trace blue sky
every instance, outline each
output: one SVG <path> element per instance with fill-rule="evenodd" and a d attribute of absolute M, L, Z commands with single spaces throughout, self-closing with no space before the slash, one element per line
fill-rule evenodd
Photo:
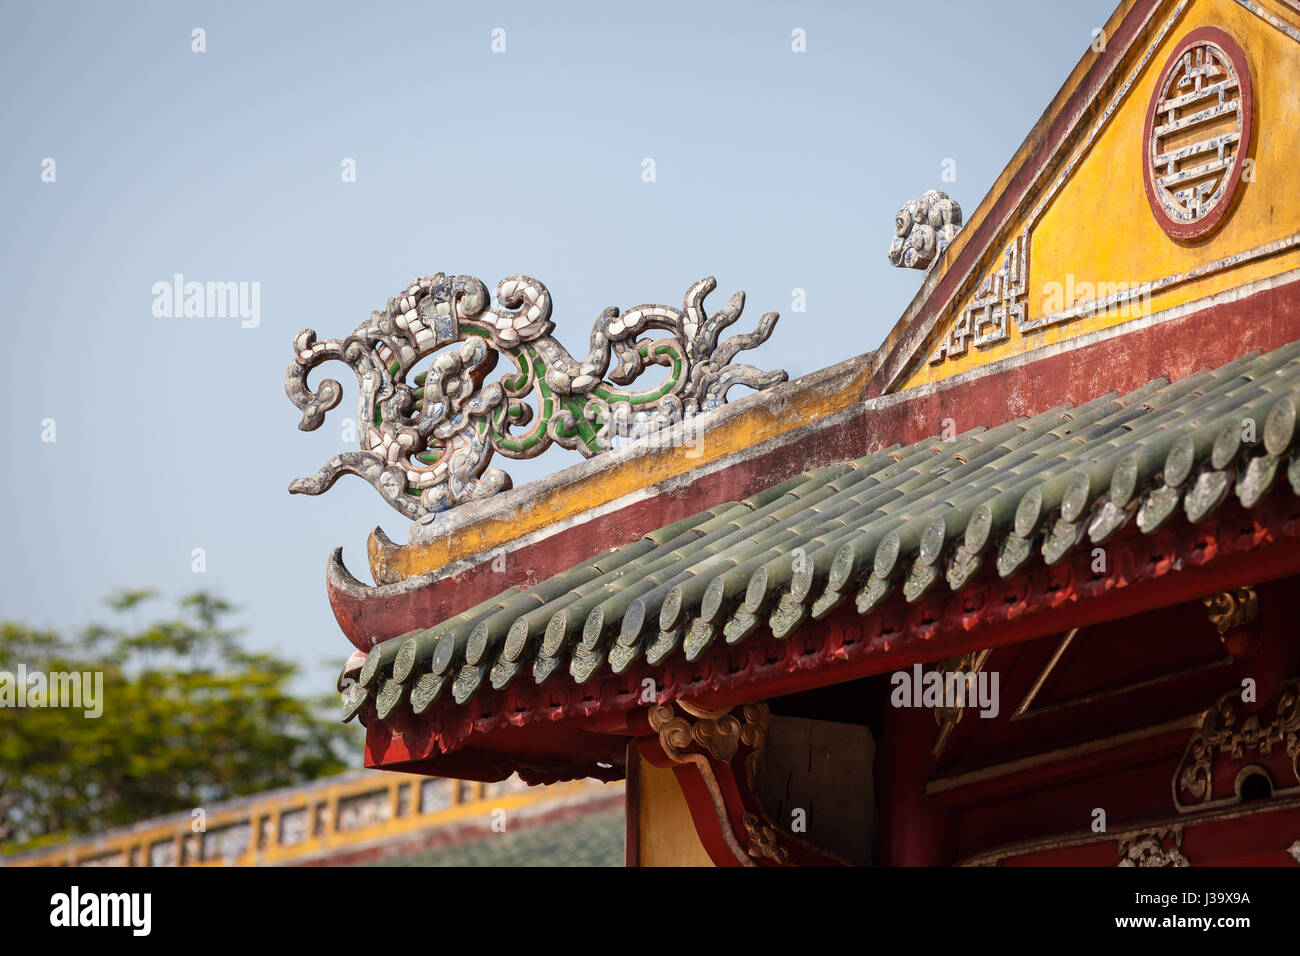
<path fill-rule="evenodd" d="M 677 306 L 691 281 L 716 275 L 715 309 L 737 288 L 747 291 L 746 331 L 765 310 L 783 313 L 770 342 L 748 357 L 799 376 L 876 346 L 912 298 L 922 274 L 887 264 L 894 212 L 926 189 L 943 188 L 971 213 L 1110 14 L 1114 0 L 806 4 L 802 3 L 2 3 L 0 9 L 0 204 L 4 224 L 0 306 L 9 350 L 3 377 L 3 555 L 0 618 L 63 628 L 105 616 L 99 601 L 114 588 L 153 586 L 170 598 L 207 587 L 240 604 L 250 643 L 302 660 L 313 690 L 349 651 L 324 598 L 324 563 L 338 544 L 353 572 L 366 579 L 365 537 L 376 524 L 403 542 L 409 525 L 360 480 L 346 477 L 322 498 L 289 497 L 285 486 L 346 447 L 339 421 L 355 414 L 355 380 L 342 365 L 328 371 L 350 391 L 318 432 L 302 433 L 282 386 L 295 332 L 312 326 L 324 337 L 345 335 L 417 275 L 473 273 L 493 288 L 508 273 L 533 275 L 552 292 L 557 339 L 579 352 L 602 308 L 658 301 Z M 153 286 L 181 273 L 187 280 L 260 283 L 260 319 L 155 317 Z M 557 448 L 533 462 L 500 462 L 520 483 L 578 460 Z M 806 290 L 807 312 L 791 314 L 792 289 Z M 806 53 L 792 52 L 792 30 L 806 31 Z M 956 182 L 940 182 L 944 160 L 956 161 Z M 206 52 L 192 52 L 193 29 L 205 31 Z M 194 548 L 205 550 L 206 572 L 192 571 Z M 505 53 L 491 51 L 495 28 L 505 30 Z M 643 159 L 655 160 L 655 182 L 642 181 Z M 355 161 L 356 182 L 341 181 L 344 161 Z"/>

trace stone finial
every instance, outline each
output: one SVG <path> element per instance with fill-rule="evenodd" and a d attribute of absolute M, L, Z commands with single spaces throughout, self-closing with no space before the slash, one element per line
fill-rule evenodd
<path fill-rule="evenodd" d="M 924 270 L 954 238 L 962 225 L 962 213 L 959 204 L 940 191 L 931 190 L 924 193 L 919 199 L 907 202 L 898 212 L 895 219 L 895 236 L 891 242 L 888 255 L 891 265 Z"/>

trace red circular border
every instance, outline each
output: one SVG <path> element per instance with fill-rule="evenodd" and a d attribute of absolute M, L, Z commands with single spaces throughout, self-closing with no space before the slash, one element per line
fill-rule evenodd
<path fill-rule="evenodd" d="M 1248 61 L 1242 48 L 1232 36 L 1218 27 L 1199 27 L 1186 35 L 1169 58 L 1159 78 L 1148 109 L 1142 145 L 1143 178 L 1149 207 L 1164 231 L 1174 239 L 1189 240 L 1205 237 L 1217 228 L 1234 201 L 1244 165 L 1241 161 L 1235 163 L 1222 199 L 1204 218 L 1191 223 L 1179 222 L 1168 216 L 1158 198 L 1152 176 L 1151 141 L 1156 111 L 1172 72 L 1185 52 L 1197 43 L 1212 42 L 1224 51 L 1238 75 L 1240 101 L 1242 105 L 1241 137 L 1238 155 L 1244 160 L 1250 147 L 1253 128 L 1253 85 Z"/>

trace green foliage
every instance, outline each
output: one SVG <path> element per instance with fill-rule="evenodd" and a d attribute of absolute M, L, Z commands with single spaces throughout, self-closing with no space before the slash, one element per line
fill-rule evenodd
<path fill-rule="evenodd" d="M 92 718 L 75 708 L 0 706 L 0 836 L 5 853 L 33 847 L 237 796 L 302 782 L 342 770 L 359 748 L 356 732 L 325 713 L 335 699 L 304 700 L 288 691 L 297 665 L 269 654 L 251 652 L 239 646 L 240 631 L 226 626 L 234 607 L 216 596 L 200 592 L 181 600 L 175 617 L 126 626 L 154 596 L 149 590 L 117 593 L 106 602 L 115 612 L 116 625 L 89 624 L 74 638 L 12 622 L 0 624 L 0 671 L 16 673 L 20 663 L 29 672 L 100 672 L 103 676 L 102 717 Z"/>

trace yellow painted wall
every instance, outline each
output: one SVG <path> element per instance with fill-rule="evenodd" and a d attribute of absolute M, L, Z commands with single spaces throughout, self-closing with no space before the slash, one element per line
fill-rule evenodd
<path fill-rule="evenodd" d="M 637 823 L 641 866 L 714 866 L 696 834 L 689 810 L 672 770 L 655 767 L 630 748 L 628 757 L 638 759 L 638 818 Z"/>
<path fill-rule="evenodd" d="M 1233 0 L 1188 0 L 1110 119 L 1034 223 L 1030 236 L 1028 311 L 1030 318 L 1062 310 L 1044 308 L 1051 282 L 1064 288 L 1081 282 L 1138 284 L 1180 275 L 1300 232 L 1300 43 Z M 1149 105 L 1165 63 L 1189 31 L 1212 25 L 1235 37 L 1249 61 L 1254 97 L 1254 134 L 1247 155 L 1254 160 L 1253 180 L 1239 183 L 1233 204 L 1215 232 L 1199 240 L 1175 241 L 1164 232 L 1148 205 L 1144 182 L 1144 126 Z M 1043 191 L 1026 201 L 995 245 L 996 258 L 958 299 L 921 355 L 917 355 L 904 387 L 940 380 L 1010 356 L 1140 318 L 1144 311 L 1082 317 L 1043 330 L 1020 333 L 1011 322 L 1009 339 L 932 366 L 928 361 L 985 276 L 1001 264 L 1001 251 L 1024 228 L 1045 190 L 1063 174 L 1057 169 L 1043 180 Z M 1300 247 L 1267 258 L 1236 265 L 1152 295 L 1142 306 L 1151 314 L 1300 267 Z M 1150 31 L 1131 48 L 1119 74 L 1127 78 L 1180 4 L 1171 0 L 1153 18 Z M 1300 13 L 1278 0 L 1254 0 L 1267 13 L 1300 32 Z M 1104 97 L 1065 148 L 1073 156 L 1115 92 Z M 1066 310 L 1087 298 L 1076 295 L 1062 304 Z"/>

